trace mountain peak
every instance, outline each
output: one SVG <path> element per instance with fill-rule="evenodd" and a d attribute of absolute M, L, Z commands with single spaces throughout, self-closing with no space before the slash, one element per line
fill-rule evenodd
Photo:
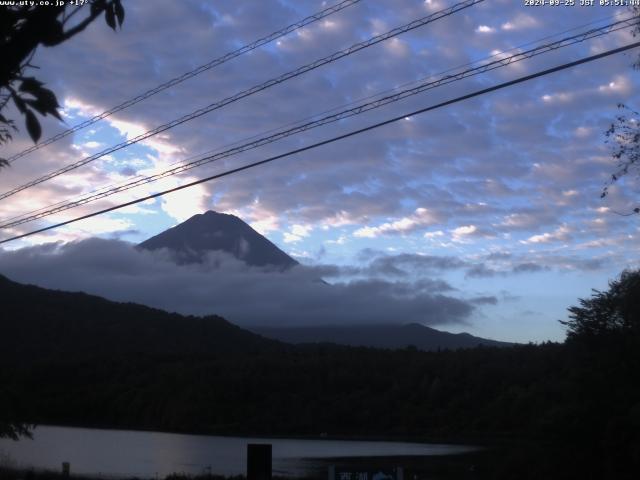
<path fill-rule="evenodd" d="M 294 266 L 297 262 L 242 220 L 234 215 L 217 212 L 210 210 L 202 214 L 196 214 L 184 222 L 161 233 L 139 244 L 140 248 L 149 250 L 168 249 L 175 257 L 179 263 L 201 263 L 206 255 L 212 252 L 220 251 L 228 253 L 251 266 L 274 266 L 285 269 Z"/>

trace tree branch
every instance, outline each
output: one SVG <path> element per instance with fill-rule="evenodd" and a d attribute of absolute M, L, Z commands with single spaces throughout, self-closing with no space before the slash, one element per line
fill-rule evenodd
<path fill-rule="evenodd" d="M 87 18 L 77 25 L 63 33 L 60 41 L 55 44 L 57 44 L 67 40 L 71 38 L 77 34 L 81 32 L 103 12 L 105 11 L 105 6 L 99 7 L 96 11 L 92 12 Z"/>

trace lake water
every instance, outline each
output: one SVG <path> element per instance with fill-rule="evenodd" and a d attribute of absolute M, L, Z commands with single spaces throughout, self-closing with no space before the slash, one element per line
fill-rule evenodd
<path fill-rule="evenodd" d="M 335 459 L 350 457 L 415 457 L 458 454 L 470 451 L 470 447 L 450 445 L 368 441 L 310 440 L 205 436 L 149 432 L 91 429 L 47 426 L 40 426 L 34 432 L 33 440 L 25 439 L 18 442 L 4 439 L 0 440 L 0 462 L 18 467 L 41 469 L 60 470 L 62 462 L 71 462 L 71 473 L 111 477 L 137 476 L 143 478 L 163 477 L 172 473 L 202 474 L 210 472 L 214 474 L 233 475 L 246 474 L 246 451 L 248 443 L 269 443 L 273 445 L 273 475 L 300 476 L 325 469 Z"/>

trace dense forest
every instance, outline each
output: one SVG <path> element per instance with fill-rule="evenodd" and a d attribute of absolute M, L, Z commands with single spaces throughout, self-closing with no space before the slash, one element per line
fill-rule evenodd
<path fill-rule="evenodd" d="M 640 337 L 638 333 L 638 272 L 613 283 L 609 292 L 598 292 L 570 311 L 567 342 L 502 348 L 482 347 L 453 351 L 423 352 L 413 348 L 394 351 L 326 345 L 290 346 L 249 334 L 217 317 L 182 317 L 139 306 L 114 303 L 86 295 L 52 292 L 3 280 L 0 367 L 4 407 L 23 422 L 114 427 L 225 434 L 310 435 L 411 438 L 415 440 L 460 441 L 500 447 L 504 455 L 492 463 L 489 478 L 553 478 L 636 478 L 633 472 L 640 471 Z"/>

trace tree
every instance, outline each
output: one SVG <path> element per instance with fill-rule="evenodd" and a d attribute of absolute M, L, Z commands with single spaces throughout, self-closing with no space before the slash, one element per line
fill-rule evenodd
<path fill-rule="evenodd" d="M 607 138 L 606 142 L 612 146 L 612 155 L 618 162 L 617 169 L 611 176 L 610 180 L 603 189 L 601 194 L 601 198 L 607 197 L 609 190 L 609 186 L 615 183 L 621 178 L 633 171 L 638 171 L 640 156 L 640 113 L 632 109 L 624 104 L 620 103 L 617 107 L 624 112 L 617 116 L 605 134 Z M 630 8 L 633 15 L 640 18 L 640 6 L 635 6 Z M 640 34 L 640 22 L 634 29 L 632 33 L 634 37 Z M 640 70 L 640 56 L 633 65 L 633 69 Z M 640 214 L 640 207 L 635 207 L 631 213 L 624 215 Z"/>
<path fill-rule="evenodd" d="M 52 47 L 67 41 L 81 32 L 100 15 L 104 13 L 107 25 L 115 30 L 117 25 L 122 26 L 125 14 L 120 0 L 80 0 L 61 5 L 35 6 L 26 5 L 4 6 L 0 12 L 0 89 L 0 145 L 12 140 L 12 132 L 17 131 L 15 121 L 6 117 L 2 112 L 11 100 L 25 120 L 25 126 L 32 140 L 37 143 L 41 135 L 41 127 L 36 113 L 42 116 L 52 115 L 59 119 L 59 105 L 55 94 L 34 77 L 25 75 L 26 71 L 35 67 L 30 63 L 38 46 Z M 7 161 L 0 157 L 0 167 L 7 165 Z M 29 2 L 15 2 L 28 4 Z"/>
<path fill-rule="evenodd" d="M 616 182 L 622 177 L 634 171 L 640 174 L 640 113 L 623 104 L 617 106 L 625 112 L 617 116 L 614 122 L 606 132 L 607 141 L 613 148 L 612 155 L 618 162 L 617 169 L 611 176 L 610 182 L 602 190 L 601 198 L 607 197 L 609 186 Z M 640 207 L 633 208 L 633 213 L 640 214 Z"/>
<path fill-rule="evenodd" d="M 591 299 L 579 299 L 580 306 L 573 306 L 568 309 L 570 313 L 570 320 L 560 322 L 568 328 L 567 339 L 582 339 L 603 337 L 618 334 L 630 334 L 637 335 L 640 331 L 640 270 L 624 270 L 618 279 L 609 282 L 609 288 L 606 292 L 594 290 Z"/>

